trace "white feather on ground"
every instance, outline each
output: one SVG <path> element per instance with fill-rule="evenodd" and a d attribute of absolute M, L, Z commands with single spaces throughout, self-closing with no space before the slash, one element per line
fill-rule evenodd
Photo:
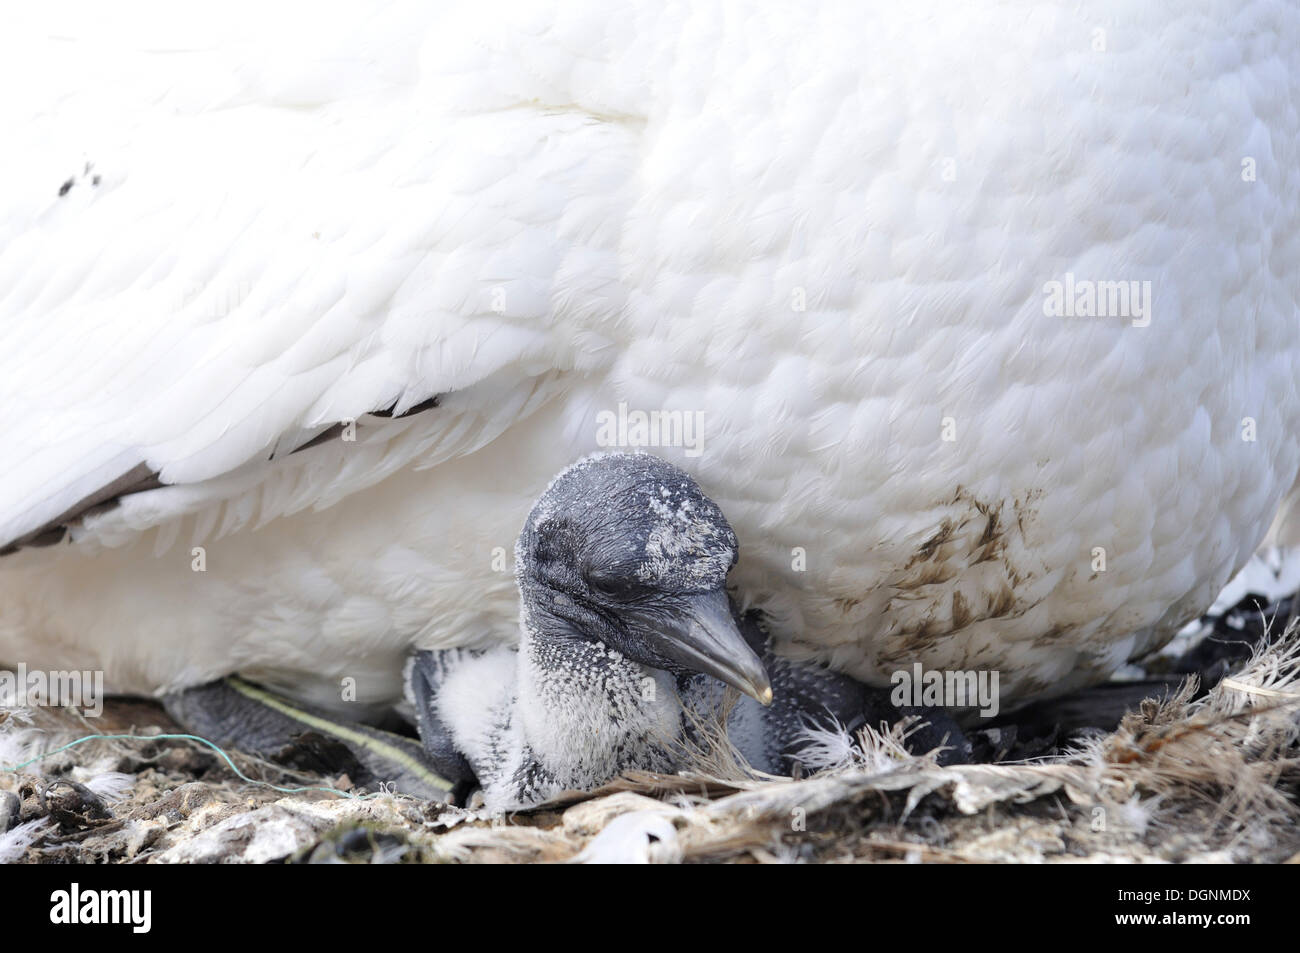
<path fill-rule="evenodd" d="M 577 863 L 608 864 L 650 864 L 677 863 L 682 860 L 683 852 L 677 841 L 677 832 L 672 819 L 672 813 L 661 808 L 635 811 L 616 817 L 601 830 L 574 859 Z"/>
<path fill-rule="evenodd" d="M 48 819 L 40 818 L 19 824 L 7 832 L 0 834 L 0 864 L 12 863 L 22 858 L 28 847 L 37 841 L 51 824 Z"/>

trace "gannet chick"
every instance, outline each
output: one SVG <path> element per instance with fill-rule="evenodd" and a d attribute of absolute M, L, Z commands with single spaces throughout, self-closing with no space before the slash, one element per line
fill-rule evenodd
<path fill-rule="evenodd" d="M 585 458 L 558 475 L 530 512 L 516 546 L 516 575 L 521 602 L 519 646 L 479 651 L 452 649 L 416 653 L 407 671 L 408 693 L 423 741 L 439 773 L 456 785 L 458 796 L 479 785 L 489 810 L 507 810 L 536 804 L 567 789 L 590 790 L 631 769 L 674 771 L 696 714 L 719 699 L 724 684 L 744 693 L 727 720 L 734 744 L 761 770 L 779 770 L 789 762 L 791 744 L 803 726 L 802 713 L 861 720 L 867 690 L 852 680 L 820 669 L 772 659 L 781 696 L 773 707 L 773 685 L 762 657 L 764 636 L 752 622 L 735 618 L 725 588 L 728 571 L 737 561 L 738 540 L 721 511 L 685 472 L 649 454 L 609 453 Z"/>
<path fill-rule="evenodd" d="M 851 731 L 861 725 L 918 713 L 931 724 L 917 732 L 918 750 L 946 747 L 961 753 L 962 733 L 941 711 L 895 709 L 879 691 L 819 666 L 776 657 L 756 614 L 738 614 L 727 596 L 727 575 L 737 559 L 737 539 L 721 510 L 686 473 L 652 455 L 614 452 L 586 457 L 556 476 L 529 514 L 514 551 L 520 602 L 520 644 L 481 651 L 463 648 L 415 651 L 406 667 L 407 697 L 413 708 L 420 742 L 346 720 L 233 677 L 164 697 L 170 714 L 197 735 L 278 761 L 343 772 L 360 784 L 384 783 L 401 792 L 464 804 L 478 788 L 488 810 L 503 811 L 532 806 L 568 789 L 591 790 L 628 770 L 676 771 L 702 746 L 701 730 L 725 710 L 728 741 L 757 770 L 793 774 L 810 724 L 836 724 Z M 741 693 L 739 700 L 724 697 L 729 687 Z"/>
<path fill-rule="evenodd" d="M 727 574 L 737 560 L 738 541 L 722 512 L 685 472 L 649 454 L 609 453 L 586 457 L 557 475 L 532 509 L 516 545 L 516 578 L 520 599 L 519 644 L 480 651 L 462 648 L 417 651 L 406 665 L 405 682 L 420 742 L 333 715 L 234 676 L 163 697 L 169 712 L 192 732 L 224 745 L 313 769 L 340 772 L 362 786 L 382 782 L 396 791 L 463 804 L 480 788 L 487 808 L 501 811 L 533 806 L 567 789 L 590 790 L 629 770 L 676 771 L 702 746 L 702 732 L 725 709 L 727 738 L 752 767 L 772 773 L 794 773 L 811 724 L 832 724 L 852 731 L 862 724 L 921 714 L 930 724 L 914 733 L 920 751 L 944 746 L 961 758 L 964 738 L 942 711 L 894 708 L 883 693 L 816 665 L 775 656 L 756 613 L 736 613 L 726 591 Z M 742 693 L 738 700 L 724 697 L 729 687 Z"/>

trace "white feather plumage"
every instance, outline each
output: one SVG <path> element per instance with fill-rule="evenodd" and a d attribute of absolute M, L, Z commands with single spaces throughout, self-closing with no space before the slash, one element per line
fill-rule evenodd
<path fill-rule="evenodd" d="M 743 543 L 736 593 L 771 614 L 781 649 L 880 682 L 903 660 L 956 669 L 999 668 L 1006 700 L 1091 682 L 1164 640 L 1209 603 L 1260 542 L 1300 469 L 1300 234 L 1300 13 L 1281 1 L 1203 0 L 1169 12 L 1103 0 L 961 9 L 944 4 L 777 6 L 477 3 L 449 12 L 414 3 L 283 12 L 256 5 L 199 13 L 164 4 L 137 17 L 79 2 L 33 7 L 0 37 L 0 82 L 31 93 L 0 101 L 8 142 L 0 163 L 0 540 L 20 537 L 140 463 L 169 483 L 75 527 L 76 545 L 0 559 L 0 658 L 46 668 L 102 667 L 114 688 L 153 693 L 240 670 L 321 702 L 338 702 L 340 678 L 354 677 L 364 701 L 393 700 L 410 646 L 491 645 L 515 639 L 517 606 L 511 576 L 496 565 L 549 476 L 596 445 L 597 413 L 617 406 L 705 412 L 705 453 L 656 448 L 694 474 L 727 514 Z M 1044 316 L 1043 286 L 1069 273 L 1093 280 L 1151 280 L 1152 324 Z M 287 454 L 307 434 L 356 417 L 359 439 Z M 439 408 L 399 420 L 365 416 L 391 406 L 398 413 L 437 393 Z M 193 572 L 193 545 L 205 546 L 206 572 Z"/>

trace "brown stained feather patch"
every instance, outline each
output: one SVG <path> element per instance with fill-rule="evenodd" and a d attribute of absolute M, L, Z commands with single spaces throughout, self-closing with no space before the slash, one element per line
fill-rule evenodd
<path fill-rule="evenodd" d="M 954 590 L 952 596 L 952 622 L 954 630 L 964 628 L 971 620 L 973 615 L 970 607 L 960 590 Z"/>
<path fill-rule="evenodd" d="M 936 561 L 918 564 L 907 577 L 906 581 L 894 587 L 901 593 L 912 592 L 917 592 L 931 586 L 943 584 L 951 581 L 957 576 L 959 569 L 950 561 Z M 918 594 L 915 598 L 922 598 L 923 594 Z"/>
<path fill-rule="evenodd" d="M 1043 647 L 1050 646 L 1071 630 L 1070 626 L 1057 624 L 1052 626 L 1046 631 L 1034 639 L 1032 643 L 1034 647 Z"/>
<path fill-rule="evenodd" d="M 975 623 L 1023 616 L 1036 603 L 1025 587 L 1037 574 L 1012 557 L 1012 553 L 1031 548 L 1024 537 L 1026 528 L 1032 528 L 1042 491 L 1034 490 L 995 500 L 980 499 L 964 487 L 958 487 L 954 494 L 937 505 L 943 514 L 933 529 L 885 584 L 890 595 L 884 611 L 893 615 L 899 627 L 889 636 L 893 647 L 880 657 L 886 660 L 913 658 L 932 650 L 936 644 Z"/>
<path fill-rule="evenodd" d="M 987 618 L 997 618 L 1022 615 L 1025 609 L 1017 611 L 1017 597 L 1011 586 L 1005 584 L 998 592 L 988 594 Z"/>
<path fill-rule="evenodd" d="M 944 519 L 939 528 L 933 535 L 923 542 L 904 568 L 909 569 L 918 563 L 932 560 L 941 547 L 951 539 L 958 526 L 948 519 Z"/>
<path fill-rule="evenodd" d="M 989 502 L 983 501 L 959 486 L 952 500 L 941 505 L 950 507 L 965 503 L 971 511 L 962 518 L 944 517 L 937 530 L 920 545 L 904 567 L 905 571 L 923 563 L 946 560 L 959 542 L 956 536 L 974 520 L 983 518 L 984 527 L 978 539 L 973 541 L 968 564 L 974 565 L 1000 558 L 1004 555 L 1010 529 L 1002 520 L 1005 501 Z M 1034 512 L 1018 497 L 1011 501 L 1016 518 L 1016 528 L 1023 537 L 1025 518 L 1032 518 Z M 1026 495 L 1025 499 L 1036 498 L 1035 491 Z"/>

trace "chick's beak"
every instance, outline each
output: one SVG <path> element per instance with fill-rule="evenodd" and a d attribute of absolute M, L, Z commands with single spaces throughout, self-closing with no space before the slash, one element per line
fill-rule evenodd
<path fill-rule="evenodd" d="M 768 676 L 759 657 L 745 640 L 734 620 L 725 590 L 690 595 L 671 610 L 640 621 L 641 634 L 656 651 L 692 671 L 709 675 L 737 689 L 765 706 L 772 704 L 772 691 Z"/>

